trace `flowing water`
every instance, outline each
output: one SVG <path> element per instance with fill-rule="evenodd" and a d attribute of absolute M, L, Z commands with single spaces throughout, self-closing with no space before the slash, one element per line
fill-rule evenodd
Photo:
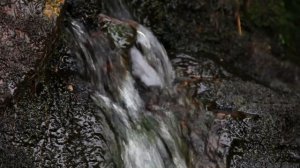
<path fill-rule="evenodd" d="M 158 41 L 154 35 L 145 27 L 136 23 L 129 27 L 134 37 L 132 41 L 123 38 L 114 32 L 112 34 L 98 33 L 90 33 L 83 24 L 73 20 L 70 24 L 69 31 L 72 36 L 74 43 L 74 53 L 77 57 L 82 74 L 89 82 L 93 89 L 92 94 L 92 98 L 104 114 L 110 125 L 115 135 L 115 143 L 111 143 L 114 147 L 115 162 L 121 167 L 165 168 L 170 167 L 183 168 L 187 167 L 183 152 L 184 144 L 180 138 L 178 124 L 173 112 L 168 107 L 170 103 L 177 96 L 172 85 L 175 77 L 173 69 L 164 48 Z M 109 35 L 113 38 L 113 43 L 109 43 Z M 109 17 L 101 16 L 103 20 L 109 20 Z"/>
<path fill-rule="evenodd" d="M 150 167 L 195 167 L 199 168 L 214 167 L 273 167 L 299 167 L 300 160 L 299 115 L 299 97 L 293 94 L 274 91 L 255 82 L 242 80 L 237 76 L 228 72 L 220 65 L 205 57 L 198 45 L 190 45 L 190 43 L 204 44 L 199 37 L 194 40 L 185 33 L 197 27 L 197 32 L 205 38 L 209 37 L 198 31 L 199 24 L 189 25 L 190 19 L 179 19 L 187 22 L 177 23 L 180 14 L 192 18 L 189 12 L 164 13 L 171 16 L 166 25 L 162 26 L 160 22 L 148 22 L 165 4 L 157 4 L 158 1 L 147 1 L 151 13 L 143 7 L 133 9 L 135 5 L 130 4 L 132 11 L 141 23 L 153 26 L 153 30 L 160 34 L 157 27 L 163 28 L 164 40 L 169 46 L 176 77 L 165 50 L 150 30 L 135 22 L 126 8 L 125 0 L 68 0 L 63 8 L 62 14 L 58 19 L 58 23 L 66 23 L 67 33 L 54 30 L 54 39 L 50 38 L 42 63 L 33 75 L 29 74 L 15 91 L 15 86 L 8 84 L 8 88 L 14 95 L 13 100 L 7 101 L 8 107 L 0 108 L 0 167 Z M 2 15 L 5 31 L 14 38 L 10 29 L 15 29 L 31 20 L 25 21 L 22 16 L 19 24 L 5 24 L 9 13 Z M 209 42 L 210 47 L 227 51 L 228 46 L 217 46 Z M 78 69 L 85 81 L 77 78 Z M 146 16 L 134 10 L 146 11 Z M 135 0 L 129 2 L 137 4 L 142 1 Z M 176 46 L 182 48 L 175 51 L 171 50 Z M 77 57 L 76 62 L 69 50 Z M 6 6 L 5 9 L 15 9 L 13 4 L 12 8 Z M 244 64 L 237 62 L 234 66 Z M 18 58 L 23 55 L 16 53 Z M 178 30 L 173 29 L 174 24 Z M 164 2 L 167 4 L 176 2 Z M 179 10 L 183 9 L 181 4 Z M 195 49 L 195 53 L 190 51 Z"/>

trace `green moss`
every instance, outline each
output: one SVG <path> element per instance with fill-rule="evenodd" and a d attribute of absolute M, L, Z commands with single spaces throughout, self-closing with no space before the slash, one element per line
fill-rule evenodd
<path fill-rule="evenodd" d="M 134 30 L 132 26 L 125 22 L 121 22 L 105 16 L 100 16 L 101 18 L 102 25 L 101 27 L 104 32 L 108 35 L 115 45 L 116 46 L 122 48 L 126 48 L 130 47 L 134 43 L 136 35 L 136 31 Z"/>

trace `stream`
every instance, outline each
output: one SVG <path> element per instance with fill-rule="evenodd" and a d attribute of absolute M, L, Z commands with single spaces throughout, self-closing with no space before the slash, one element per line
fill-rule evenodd
<path fill-rule="evenodd" d="M 192 12 L 202 11 L 203 3 L 188 7 L 194 10 L 180 13 L 176 10 L 184 11 L 188 2 L 182 1 L 142 1 L 112 0 L 108 1 L 94 0 L 66 0 L 56 21 L 56 25 L 47 40 L 45 49 L 39 52 L 41 58 L 34 69 L 22 77 L 19 84 L 14 86 L 10 97 L 0 109 L 0 167 L 62 167 L 155 168 L 250 168 L 254 167 L 283 168 L 298 168 L 300 163 L 299 93 L 289 88 L 297 88 L 295 83 L 289 85 L 274 77 L 273 62 L 262 67 L 253 55 L 252 61 L 256 63 L 252 71 L 242 71 L 250 67 L 245 65 L 242 55 L 239 59 L 231 55 L 220 59 L 223 46 L 225 51 L 229 50 L 227 45 L 221 46 L 218 37 L 224 34 L 212 33 L 213 38 L 208 38 L 198 21 L 202 20 Z M 297 76 L 298 70 L 282 64 L 283 71 L 292 76 Z M 262 49 L 253 44 L 253 52 L 265 56 Z M 39 3 L 33 0 L 28 2 L 30 10 Z M 229 48 L 238 53 L 245 50 Z M 10 8 L 5 5 L 5 9 L 12 15 Z M 1 79 L 0 84 L 4 86 L 6 81 Z M 27 35 L 20 34 L 28 41 Z M 262 68 L 263 74 L 256 73 Z M 165 15 L 160 15 L 164 7 Z M 47 13 L 51 16 L 59 13 Z M 11 28 L 3 26 L 3 30 Z M 236 62 L 229 64 L 231 59 Z M 20 8 L 27 3 L 21 3 Z"/>
<path fill-rule="evenodd" d="M 175 118 L 173 113 L 165 107 L 155 104 L 147 104 L 151 101 L 157 101 L 155 97 L 146 99 L 145 92 L 149 95 L 156 95 L 161 98 L 165 94 L 164 98 L 166 102 L 170 99 L 175 96 L 172 84 L 174 79 L 174 72 L 165 50 L 152 33 L 147 29 L 141 25 L 136 25 L 136 40 L 133 45 L 127 51 L 129 55 L 125 56 L 122 49 L 125 47 L 127 39 L 120 39 L 120 37 L 113 37 L 115 47 L 109 46 L 108 41 L 105 37 L 91 37 L 83 25 L 75 21 L 71 21 L 71 31 L 73 35 L 77 50 L 75 54 L 80 62 L 80 69 L 84 69 L 85 74 L 91 83 L 94 89 L 92 94 L 92 98 L 105 115 L 113 129 L 117 140 L 120 158 L 126 168 L 134 167 L 157 168 L 172 167 L 185 168 L 186 164 L 180 146 L 182 142 L 178 135 L 178 123 Z M 105 19 L 109 18 L 105 16 L 99 16 Z"/>

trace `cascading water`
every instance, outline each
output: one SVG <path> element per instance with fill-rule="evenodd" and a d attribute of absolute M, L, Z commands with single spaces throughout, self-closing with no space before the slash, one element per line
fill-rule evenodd
<path fill-rule="evenodd" d="M 133 22 L 123 22 L 100 14 L 99 21 L 102 26 L 100 32 L 90 32 L 80 23 L 73 20 L 68 29 L 74 41 L 74 53 L 77 57 L 82 74 L 88 79 L 93 89 L 92 98 L 101 109 L 111 126 L 111 128 L 115 134 L 116 144 L 111 144 L 116 146 L 118 154 L 115 160 L 119 167 L 134 168 L 183 168 L 187 167 L 182 149 L 184 145 L 180 139 L 178 125 L 174 115 L 169 107 L 172 100 L 175 95 L 172 85 L 174 78 L 174 73 L 166 52 L 163 47 L 149 30 L 141 25 Z M 114 43 L 109 43 L 111 39 Z"/>

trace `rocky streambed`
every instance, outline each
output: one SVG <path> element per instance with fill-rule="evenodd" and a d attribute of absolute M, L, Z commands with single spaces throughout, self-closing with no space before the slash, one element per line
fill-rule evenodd
<path fill-rule="evenodd" d="M 116 150 L 111 144 L 116 143 L 115 133 L 110 124 L 90 97 L 92 86 L 88 85 L 84 76 L 79 75 L 80 70 L 72 53 L 68 35 L 63 31 L 64 23 L 71 17 L 83 22 L 93 31 L 97 30 L 99 13 L 104 13 L 116 18 L 120 17 L 118 13 L 112 14 L 114 7 L 127 8 L 133 19 L 148 26 L 158 37 L 166 48 L 176 73 L 176 87 L 186 95 L 192 112 L 186 114 L 186 107 L 174 109 L 180 123 L 180 134 L 186 142 L 189 151 L 186 159 L 190 167 L 299 167 L 300 150 L 299 99 L 299 67 L 288 61 L 281 61 L 270 49 L 271 38 L 265 35 L 260 36 L 261 31 L 249 31 L 247 35 L 240 37 L 235 34 L 234 23 L 228 15 L 212 21 L 207 16 L 213 17 L 216 11 L 208 7 L 206 1 L 193 2 L 192 6 L 181 1 L 169 3 L 144 1 L 145 3 L 116 1 L 106 4 L 101 1 L 66 1 L 61 14 L 56 21 L 44 15 L 47 2 L 22 0 L 14 2 L 8 0 L 0 5 L 0 32 L 1 36 L 0 79 L 1 98 L 0 113 L 0 167 L 116 167 Z M 185 14 L 179 11 L 186 8 Z"/>

